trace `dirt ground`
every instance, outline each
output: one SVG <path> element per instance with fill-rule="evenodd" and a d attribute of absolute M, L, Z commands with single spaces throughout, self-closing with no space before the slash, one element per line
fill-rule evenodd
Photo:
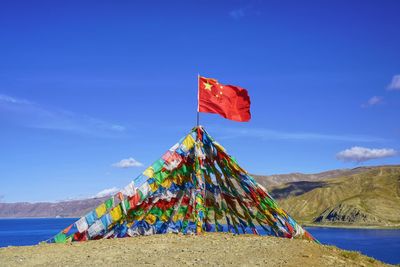
<path fill-rule="evenodd" d="M 378 261 L 355 252 L 344 251 L 332 246 L 325 246 L 307 241 L 262 236 L 246 235 L 235 236 L 231 234 L 221 233 L 211 233 L 198 236 L 187 236 L 171 234 L 147 236 L 119 239 L 93 241 L 67 244 L 41 244 L 36 246 L 0 248 L 0 266 L 113 266 L 189 266 L 193 265 L 202 266 L 388 266 Z"/>

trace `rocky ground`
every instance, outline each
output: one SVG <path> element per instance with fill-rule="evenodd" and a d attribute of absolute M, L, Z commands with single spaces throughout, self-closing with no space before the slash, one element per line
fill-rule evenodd
<path fill-rule="evenodd" d="M 206 266 L 389 266 L 356 252 L 345 251 L 331 246 L 319 245 L 313 242 L 262 236 L 245 235 L 235 236 L 231 234 L 217 233 L 212 233 L 198 236 L 187 236 L 171 234 L 108 240 L 102 240 L 68 244 L 41 244 L 36 246 L 20 247 L 9 247 L 0 249 L 0 266 L 145 266 L 185 266 L 189 265 Z"/>

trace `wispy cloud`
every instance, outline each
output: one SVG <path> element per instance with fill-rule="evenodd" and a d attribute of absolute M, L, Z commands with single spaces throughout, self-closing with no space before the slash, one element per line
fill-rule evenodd
<path fill-rule="evenodd" d="M 361 106 L 365 108 L 378 105 L 383 104 L 383 97 L 378 96 L 374 96 L 372 97 L 365 103 L 361 105 Z"/>
<path fill-rule="evenodd" d="M 108 188 L 103 190 L 99 192 L 95 195 L 94 194 L 93 198 L 99 198 L 113 195 L 119 191 L 120 190 L 116 187 L 110 187 L 112 188 Z"/>
<path fill-rule="evenodd" d="M 229 11 L 229 13 L 228 13 L 231 18 L 235 20 L 239 20 L 245 17 L 250 16 L 258 16 L 261 14 L 260 10 L 262 9 L 258 8 L 257 9 L 258 4 L 254 2 L 246 5 L 240 6 L 239 6 L 236 8 Z"/>
<path fill-rule="evenodd" d="M 144 165 L 140 162 L 131 157 L 129 158 L 120 160 L 120 161 L 111 165 L 114 167 L 119 168 L 123 168 L 140 167 Z"/>
<path fill-rule="evenodd" d="M 32 103 L 28 101 L 23 99 L 19 99 L 9 96 L 0 94 L 0 103 L 2 102 L 6 103 L 17 104 L 32 104 Z"/>
<path fill-rule="evenodd" d="M 244 8 L 240 8 L 232 10 L 229 13 L 230 17 L 231 17 L 236 20 L 243 18 L 245 16 L 245 12 L 247 8 L 245 6 Z"/>
<path fill-rule="evenodd" d="M 347 162 L 358 162 L 356 163 L 364 162 L 369 160 L 383 158 L 392 157 L 396 155 L 397 151 L 393 149 L 385 148 L 378 149 L 376 148 L 372 148 L 374 149 L 369 148 L 354 146 L 356 147 L 353 147 L 337 153 L 336 158 L 339 160 Z"/>
<path fill-rule="evenodd" d="M 258 138 L 264 140 L 283 140 L 316 141 L 332 141 L 355 142 L 382 142 L 387 140 L 382 138 L 362 135 L 340 135 L 320 133 L 310 132 L 289 132 L 266 129 L 255 128 L 249 129 L 245 129 L 227 128 L 217 127 L 219 132 L 223 133 L 221 139 L 228 139 L 248 137 L 254 138 Z"/>
<path fill-rule="evenodd" d="M 400 90 L 400 75 L 394 75 L 391 82 L 388 86 L 387 89 L 390 90 Z"/>
<path fill-rule="evenodd" d="M 11 96 L 0 94 L 0 119 L 10 120 L 14 123 L 32 128 L 67 131 L 76 133 L 107 137 L 122 135 L 126 130 L 124 126 L 107 122 L 100 119 L 75 113 L 70 111 L 45 107 L 36 103 L 23 99 L 16 98 Z M 1 116 L 3 112 L 7 116 Z"/>

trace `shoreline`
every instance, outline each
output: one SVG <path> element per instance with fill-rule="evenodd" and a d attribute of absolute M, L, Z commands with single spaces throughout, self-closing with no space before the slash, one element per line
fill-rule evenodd
<path fill-rule="evenodd" d="M 17 219 L 74 219 L 79 220 L 80 217 L 0 217 L 0 220 Z"/>
<path fill-rule="evenodd" d="M 375 229 L 380 230 L 378 229 L 386 230 L 390 229 L 395 230 L 400 230 L 400 225 L 396 226 L 396 225 L 391 226 L 369 225 L 363 225 L 341 224 L 318 224 L 305 222 L 297 221 L 299 224 L 305 227 L 309 227 L 328 228 L 351 229 Z M 4 220 L 33 219 L 74 219 L 79 220 L 80 217 L 0 217 L 0 220 Z"/>
<path fill-rule="evenodd" d="M 400 225 L 398 226 L 388 226 L 368 225 L 357 225 L 343 224 L 339 225 L 335 224 L 322 224 L 304 223 L 298 223 L 305 227 L 328 228 L 348 229 L 356 229 L 379 230 L 400 230 Z"/>
<path fill-rule="evenodd" d="M 301 226 L 306 227 L 328 228 L 349 229 L 361 229 L 382 230 L 400 230 L 400 225 L 396 226 L 395 225 L 391 226 L 368 225 L 363 225 L 341 224 L 319 224 L 297 221 Z M 0 220 L 15 220 L 22 219 L 20 220 L 29 219 L 74 219 L 79 220 L 79 217 L 0 217 Z"/>

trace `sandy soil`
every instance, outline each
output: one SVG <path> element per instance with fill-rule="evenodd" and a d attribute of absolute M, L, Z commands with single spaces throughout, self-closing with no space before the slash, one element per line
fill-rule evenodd
<path fill-rule="evenodd" d="M 231 234 L 218 233 L 212 233 L 199 236 L 187 236 L 171 234 L 108 240 L 104 240 L 67 244 L 41 244 L 36 246 L 22 247 L 9 247 L 0 249 L 0 266 L 147 266 L 183 266 L 187 265 L 208 266 L 388 266 L 378 261 L 355 252 L 344 251 L 334 247 L 319 245 L 308 241 L 249 235 L 243 235 L 235 236 Z"/>

